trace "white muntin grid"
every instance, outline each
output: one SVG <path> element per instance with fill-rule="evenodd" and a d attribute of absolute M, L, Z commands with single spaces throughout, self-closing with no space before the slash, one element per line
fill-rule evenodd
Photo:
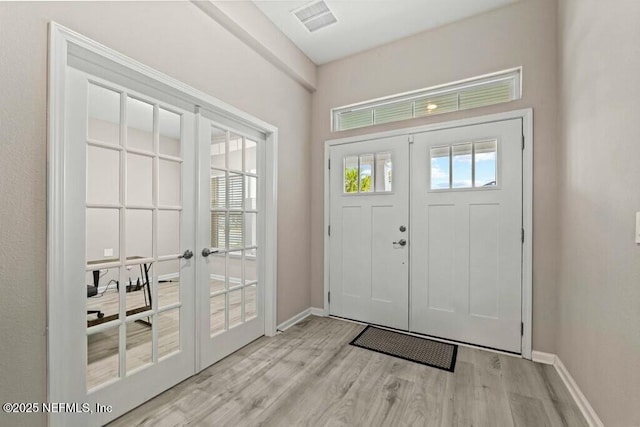
<path fill-rule="evenodd" d="M 214 314 L 211 310 L 213 303 L 209 303 L 211 336 L 213 337 L 257 317 L 258 282 L 260 278 L 248 279 L 246 274 L 248 258 L 257 263 L 259 247 L 257 241 L 247 244 L 247 226 L 249 219 L 255 217 L 255 225 L 258 225 L 259 172 L 257 155 L 255 161 L 255 169 L 249 169 L 247 143 L 253 143 L 257 151 L 259 142 L 231 130 L 218 126 L 212 126 L 212 131 L 224 136 L 224 168 L 210 165 L 211 177 L 210 211 L 211 217 L 211 246 L 217 250 L 212 256 L 224 257 L 224 289 L 210 291 L 210 300 L 224 296 L 224 324 L 222 328 L 213 330 Z M 240 291 L 241 316 L 238 323 L 230 326 L 231 295 Z M 255 306 L 252 316 L 247 318 L 247 290 L 250 286 L 255 288 Z M 241 155 L 240 168 L 234 168 L 231 164 L 230 157 L 232 140 L 235 145 L 239 142 L 241 146 L 233 146 L 234 151 L 240 151 Z M 230 269 L 232 258 L 240 261 L 240 277 L 231 278 Z M 232 217 L 240 220 L 236 227 L 236 234 L 238 226 L 240 239 L 232 239 L 231 232 Z M 223 189 L 224 205 L 214 201 L 214 189 L 219 194 Z M 220 215 L 224 215 L 224 234 L 220 236 L 219 229 L 213 230 L 213 224 L 220 228 Z M 254 206 L 247 206 L 247 200 L 255 194 Z M 219 188 L 219 180 L 224 176 L 224 189 Z M 235 184 L 240 179 L 240 185 Z M 221 236 L 224 242 L 219 242 Z"/>
<path fill-rule="evenodd" d="M 87 125 L 86 146 L 116 151 L 119 155 L 119 163 L 118 172 L 119 176 L 118 203 L 85 203 L 86 209 L 103 209 L 118 210 L 118 261 L 86 264 L 86 272 L 97 270 L 118 269 L 118 281 L 122 286 L 126 286 L 126 281 L 129 276 L 127 268 L 144 264 L 150 264 L 149 273 L 151 300 L 151 309 L 127 316 L 127 294 L 122 287 L 118 293 L 119 305 L 117 318 L 86 328 L 86 337 L 118 327 L 119 344 L 118 361 L 118 377 L 97 385 L 92 390 L 105 387 L 112 383 L 154 364 L 159 361 L 157 315 L 163 313 L 182 308 L 182 299 L 159 308 L 158 291 L 158 275 L 154 273 L 154 266 L 159 262 L 177 260 L 181 257 L 179 253 L 159 255 L 158 246 L 158 217 L 160 212 L 179 212 L 179 229 L 182 223 L 182 200 L 180 196 L 177 204 L 160 204 L 160 162 L 170 162 L 178 164 L 180 169 L 179 177 L 182 177 L 182 157 L 160 153 L 160 132 L 159 127 L 160 109 L 180 116 L 180 154 L 183 149 L 184 133 L 182 113 L 151 99 L 116 88 L 93 79 L 87 86 L 93 85 L 119 94 L 119 141 L 100 141 L 89 137 L 89 112 L 87 108 Z M 128 168 L 127 170 L 128 155 L 142 156 L 152 160 L 152 189 L 151 204 L 132 203 L 128 199 L 127 188 Z M 151 362 L 127 371 L 127 350 L 126 346 L 127 326 L 142 319 L 148 319 L 151 326 L 152 346 Z M 128 146 L 128 100 L 143 102 L 152 107 L 152 150 L 147 150 Z M 127 246 L 127 212 L 144 211 L 151 212 L 151 255 L 129 261 L 126 257 L 139 254 L 129 254 Z M 87 91 L 87 105 L 89 105 L 89 91 Z M 175 353 L 163 355 L 162 359 L 170 356 Z"/>

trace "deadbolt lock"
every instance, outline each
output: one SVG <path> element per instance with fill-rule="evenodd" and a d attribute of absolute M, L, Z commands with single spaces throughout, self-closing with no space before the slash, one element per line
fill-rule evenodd
<path fill-rule="evenodd" d="M 407 226 L 402 225 L 399 227 L 399 231 L 401 232 L 405 232 L 407 228 L 405 227 Z"/>

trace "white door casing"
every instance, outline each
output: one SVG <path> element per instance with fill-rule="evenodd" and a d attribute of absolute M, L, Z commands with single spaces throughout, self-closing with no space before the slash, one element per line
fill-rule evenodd
<path fill-rule="evenodd" d="M 521 353 L 522 230 L 522 123 L 520 119 L 415 134 L 412 149 L 412 194 L 411 329 L 415 332 L 517 353 Z M 487 162 L 493 171 L 492 178 L 479 182 L 479 175 L 487 171 Z M 456 171 L 460 177 L 471 179 L 476 174 L 476 183 L 456 178 Z M 443 173 L 442 160 L 453 173 Z M 447 184 L 458 188 L 435 188 Z M 442 183 L 451 177 L 452 183 Z"/>
<path fill-rule="evenodd" d="M 331 268 L 330 272 L 331 290 L 330 314 L 401 329 L 408 329 L 408 262 L 409 258 L 408 231 L 409 210 L 408 206 L 409 188 L 408 150 L 409 144 L 407 137 L 395 137 L 331 147 L 331 160 L 330 181 L 331 203 Z M 367 172 L 373 170 L 369 192 L 345 192 L 346 175 L 353 170 L 354 163 L 359 166 L 360 184 Z M 389 154 L 391 159 L 391 168 L 383 164 Z M 399 230 L 401 226 L 405 226 L 405 232 Z M 405 244 L 398 243 L 404 238 Z"/>

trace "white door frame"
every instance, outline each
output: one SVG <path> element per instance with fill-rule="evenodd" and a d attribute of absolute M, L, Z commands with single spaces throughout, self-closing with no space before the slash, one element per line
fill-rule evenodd
<path fill-rule="evenodd" d="M 130 58 L 84 36 L 54 22 L 49 22 L 47 144 L 48 155 L 47 188 L 48 199 L 47 214 L 47 397 L 49 402 L 59 402 L 65 386 L 65 373 L 56 368 L 65 358 L 65 332 L 60 321 L 64 316 L 64 306 L 61 297 L 64 284 L 65 254 L 65 236 L 63 225 L 67 214 L 64 210 L 64 195 L 65 175 L 64 154 L 69 148 L 65 146 L 64 106 L 67 69 L 72 61 L 84 60 L 100 69 L 112 70 L 145 86 L 149 91 L 170 96 L 188 105 L 212 112 L 224 120 L 266 134 L 266 166 L 263 174 L 267 191 L 263 196 L 265 205 L 264 285 L 265 295 L 265 335 L 274 336 L 277 330 L 277 175 L 278 169 L 277 160 L 278 128 Z M 197 253 L 200 248 L 193 247 L 193 251 Z"/>
<path fill-rule="evenodd" d="M 522 320 L 523 324 L 522 347 L 522 357 L 530 360 L 532 349 L 532 292 L 533 190 L 533 110 L 530 108 L 500 113 L 414 127 L 329 140 L 325 141 L 324 160 L 324 295 L 324 315 L 329 316 L 329 306 L 328 295 L 330 288 L 330 238 L 328 232 L 330 224 L 330 199 L 329 160 L 331 147 L 339 145 L 401 135 L 405 135 L 409 138 L 413 134 L 500 121 L 512 119 L 522 119 L 523 129 L 523 218 L 524 236 L 522 270 Z"/>

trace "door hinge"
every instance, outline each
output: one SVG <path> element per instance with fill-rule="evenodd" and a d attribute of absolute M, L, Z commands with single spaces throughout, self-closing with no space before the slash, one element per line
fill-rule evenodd
<path fill-rule="evenodd" d="M 415 143 L 414 142 L 414 135 L 409 135 L 408 138 L 408 142 L 411 144 Z"/>
<path fill-rule="evenodd" d="M 526 136 L 522 135 L 522 150 L 526 149 L 525 148 L 525 137 Z"/>
<path fill-rule="evenodd" d="M 329 224 L 328 229 L 328 236 L 332 235 L 331 234 L 331 228 Z"/>
<path fill-rule="evenodd" d="M 328 168 L 330 171 L 331 165 L 331 161 L 329 158 L 328 163 Z"/>
<path fill-rule="evenodd" d="M 521 230 L 521 240 L 523 244 L 525 241 L 525 231 L 523 227 Z"/>
<path fill-rule="evenodd" d="M 330 303 L 330 290 L 328 293 L 328 303 Z"/>
<path fill-rule="evenodd" d="M 525 335 L 524 334 L 524 324 L 525 323 L 521 322 L 521 336 Z"/>

